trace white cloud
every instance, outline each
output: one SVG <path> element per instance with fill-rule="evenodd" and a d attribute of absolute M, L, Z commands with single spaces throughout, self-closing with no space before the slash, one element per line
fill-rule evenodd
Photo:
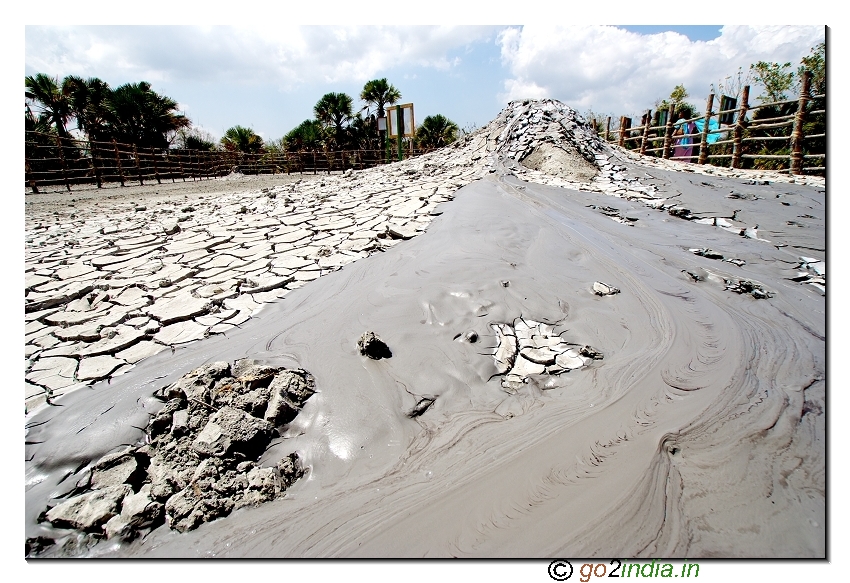
<path fill-rule="evenodd" d="M 692 41 L 683 35 L 671 32 L 649 35 L 642 35 L 611 26 L 527 26 L 503 30 L 498 37 L 503 64 L 512 75 L 504 81 L 504 91 L 499 97 L 505 102 L 512 99 L 550 97 L 562 100 L 580 111 L 590 108 L 599 113 L 632 114 L 652 107 L 656 99 L 666 97 L 677 84 L 684 84 L 691 96 L 690 101 L 702 106 L 710 85 L 760 60 L 792 63 L 795 69 L 801 56 L 808 54 L 814 45 L 824 40 L 824 28 L 820 26 L 723 26 L 720 37 L 710 41 Z M 754 86 L 751 93 L 755 97 L 760 92 Z"/>
<path fill-rule="evenodd" d="M 73 74 L 111 79 L 169 82 L 178 79 L 201 79 L 205 81 L 244 84 L 274 83 L 284 90 L 315 82 L 336 83 L 350 81 L 364 82 L 386 69 L 406 65 L 448 70 L 460 64 L 460 57 L 451 57 L 449 53 L 493 36 L 496 27 L 464 26 L 413 27 L 311 26 L 286 27 L 271 24 L 247 27 L 195 27 L 97 26 L 65 27 L 27 26 L 26 31 L 26 72 L 43 72 L 59 76 Z"/>

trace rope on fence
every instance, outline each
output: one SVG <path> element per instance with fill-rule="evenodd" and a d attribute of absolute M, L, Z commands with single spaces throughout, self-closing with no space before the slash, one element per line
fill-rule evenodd
<path fill-rule="evenodd" d="M 177 179 L 206 180 L 226 175 L 235 169 L 245 174 L 273 174 L 311 171 L 316 176 L 320 171 L 330 173 L 352 169 L 362 169 L 383 164 L 381 150 L 362 149 L 338 151 L 330 151 L 242 153 L 229 151 L 163 150 L 119 143 L 113 139 L 108 142 L 86 141 L 27 131 L 27 152 L 25 158 L 25 183 L 35 193 L 43 186 L 61 184 L 69 191 L 75 185 L 96 183 L 99 188 L 106 182 L 119 182 L 122 187 L 135 180 L 141 185 L 170 178 L 173 184 Z M 428 150 L 410 149 L 410 155 L 421 155 Z"/>
<path fill-rule="evenodd" d="M 825 154 L 804 154 L 803 144 L 805 140 L 826 138 L 826 132 L 806 135 L 803 130 L 807 117 L 826 113 L 826 109 L 806 110 L 813 100 L 824 98 L 825 95 L 811 95 L 811 72 L 806 70 L 798 98 L 765 103 L 749 106 L 749 85 L 743 88 L 740 105 L 735 108 L 712 111 L 715 96 L 712 92 L 707 98 L 705 113 L 684 121 L 689 122 L 704 120 L 703 128 L 700 132 L 677 135 L 675 139 L 699 137 L 699 156 L 670 156 L 674 140 L 672 134 L 674 125 L 672 117 L 676 104 L 668 106 L 666 125 L 651 126 L 651 109 L 646 112 L 639 127 L 631 128 L 631 118 L 622 115 L 617 133 L 617 146 L 632 148 L 638 143 L 640 155 L 657 154 L 666 159 L 686 159 L 697 158 L 697 163 L 705 165 L 709 160 L 731 158 L 732 168 L 741 168 L 743 159 L 763 159 L 788 160 L 792 173 L 798 174 L 804 171 L 824 170 L 824 166 L 802 167 L 802 160 L 806 158 L 825 159 Z M 754 142 L 790 142 L 791 154 L 745 154 L 744 144 Z M 787 106 L 797 104 L 795 113 L 759 119 L 747 119 L 748 114 L 770 107 Z M 734 124 L 714 129 L 710 127 L 714 116 L 720 118 L 726 114 L 737 114 Z M 777 129 L 791 127 L 790 135 L 778 136 L 772 135 L 756 136 L 751 133 Z M 733 145 L 731 154 L 710 154 L 710 146 L 724 146 Z M 709 143 L 709 136 L 715 134 L 731 134 L 729 138 Z M 610 141 L 610 119 L 609 115 L 604 137 L 606 142 Z M 662 147 L 649 147 L 662 141 Z M 823 147 L 816 144 L 812 147 Z"/>

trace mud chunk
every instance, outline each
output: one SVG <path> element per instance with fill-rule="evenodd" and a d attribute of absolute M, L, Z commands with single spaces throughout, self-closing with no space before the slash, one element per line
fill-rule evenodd
<path fill-rule="evenodd" d="M 254 504 L 273 499 L 279 494 L 281 489 L 280 475 L 277 467 L 255 467 L 248 472 L 247 477 L 248 491 L 244 499 Z M 257 493 L 252 495 L 252 491 Z"/>
<path fill-rule="evenodd" d="M 688 249 L 693 253 L 710 259 L 723 260 L 724 256 L 719 253 L 707 248 L 698 248 L 694 249 Z"/>
<path fill-rule="evenodd" d="M 293 452 L 288 456 L 283 458 L 276 464 L 281 477 L 282 484 L 287 488 L 299 478 L 303 476 L 305 472 L 297 452 Z"/>
<path fill-rule="evenodd" d="M 43 536 L 27 538 L 25 542 L 25 556 L 35 555 L 39 554 L 49 547 L 55 545 L 56 541 L 51 538 Z"/>
<path fill-rule="evenodd" d="M 668 213 L 673 216 L 687 220 L 691 220 L 694 218 L 689 209 L 679 207 L 669 208 Z"/>
<path fill-rule="evenodd" d="M 192 490 L 186 488 L 171 496 L 167 501 L 165 505 L 165 509 L 167 521 L 171 528 L 183 532 L 197 528 L 204 520 L 204 514 L 202 510 L 196 510 L 195 506 L 200 501 L 196 499 Z"/>
<path fill-rule="evenodd" d="M 593 290 L 594 294 L 601 296 L 613 295 L 621 292 L 618 288 L 602 282 L 596 281 L 593 285 Z"/>
<path fill-rule="evenodd" d="M 56 506 L 47 512 L 46 517 L 56 527 L 69 527 L 84 530 L 98 529 L 119 512 L 119 506 L 124 497 L 133 491 L 129 485 L 117 485 L 89 492 L 72 498 Z"/>
<path fill-rule="evenodd" d="M 555 359 L 558 354 L 547 348 L 537 348 L 525 347 L 520 350 L 521 357 L 522 356 L 533 363 L 548 365 L 555 363 Z"/>
<path fill-rule="evenodd" d="M 430 397 L 422 397 L 417 403 L 410 412 L 406 415 L 411 418 L 414 418 L 419 416 L 426 412 L 433 404 L 435 401 L 435 399 Z"/>
<path fill-rule="evenodd" d="M 226 362 L 214 362 L 198 368 L 185 375 L 175 383 L 157 391 L 154 395 L 163 400 L 168 400 L 176 398 L 195 399 L 206 403 L 210 403 L 210 390 L 217 380 L 230 375 L 230 364 Z"/>
<path fill-rule="evenodd" d="M 107 463 L 100 463 L 93 468 L 91 479 L 91 489 L 102 489 L 126 483 L 138 468 L 138 464 L 132 452 L 129 452 L 117 459 L 111 460 Z"/>
<path fill-rule="evenodd" d="M 306 400 L 315 393 L 315 381 L 312 375 L 301 369 L 285 370 L 276 376 L 269 387 L 270 395 L 267 408 L 263 419 L 274 425 L 278 425 L 290 422 L 298 413 Z"/>
<path fill-rule="evenodd" d="M 255 457 L 265 449 L 271 439 L 274 430 L 272 425 L 266 421 L 252 416 L 244 411 L 229 406 L 225 406 L 210 417 L 206 425 L 193 442 L 192 447 L 200 456 L 212 456 L 221 457 L 233 451 L 239 452 L 249 457 Z"/>
<path fill-rule="evenodd" d="M 156 415 L 151 418 L 148 424 L 148 434 L 152 439 L 168 431 L 169 427 L 171 427 L 173 414 L 184 406 L 185 400 L 182 398 L 172 398 L 166 404 Z"/>
<path fill-rule="evenodd" d="M 586 364 L 584 360 L 575 349 L 571 349 L 559 355 L 555 360 L 556 365 L 566 370 L 570 370 L 580 368 Z"/>
<path fill-rule="evenodd" d="M 726 290 L 741 294 L 748 294 L 757 299 L 765 299 L 773 297 L 773 294 L 767 291 L 759 284 L 750 280 L 740 280 L 736 282 L 733 280 L 726 280 Z"/>
<path fill-rule="evenodd" d="M 498 345 L 494 357 L 498 374 L 503 374 L 512 368 L 517 354 L 517 339 L 513 329 L 510 325 L 504 324 L 492 324 L 491 326 L 497 335 Z"/>
<path fill-rule="evenodd" d="M 162 504 L 151 498 L 150 493 L 151 485 L 147 484 L 136 494 L 130 494 L 123 499 L 121 513 L 108 521 L 104 528 L 107 538 L 119 536 L 127 540 L 137 537 L 138 530 L 154 526 L 162 521 L 164 508 Z"/>
<path fill-rule="evenodd" d="M 171 434 L 177 437 L 185 435 L 189 432 L 189 411 L 185 409 L 174 412 L 172 419 L 171 430 Z"/>
<path fill-rule="evenodd" d="M 579 355 L 596 360 L 603 360 L 603 354 L 590 346 L 586 345 L 579 350 Z"/>
<path fill-rule="evenodd" d="M 237 361 L 234 365 L 233 374 L 240 383 L 244 386 L 245 390 L 250 391 L 262 387 L 267 387 L 271 382 L 274 377 L 281 369 L 278 367 L 274 367 L 258 364 L 251 360 L 247 359 Z"/>
<path fill-rule="evenodd" d="M 366 331 L 357 342 L 357 346 L 361 354 L 370 358 L 377 360 L 384 358 L 390 358 L 392 353 L 388 346 L 377 336 L 372 331 Z"/>

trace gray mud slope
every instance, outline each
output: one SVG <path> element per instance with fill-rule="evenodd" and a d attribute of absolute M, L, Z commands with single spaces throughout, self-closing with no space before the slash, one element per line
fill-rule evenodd
<path fill-rule="evenodd" d="M 272 304 L 243 329 L 151 357 L 127 375 L 67 395 L 29 420 L 26 502 L 28 538 L 47 532 L 35 520 L 47 502 L 72 489 L 75 471 L 121 445 L 139 442 L 149 415 L 162 406 L 150 394 L 200 364 L 243 357 L 312 371 L 317 392 L 260 462 L 297 451 L 308 473 L 280 498 L 180 534 L 163 526 L 133 543 L 100 542 L 86 553 L 114 557 L 550 557 L 556 555 L 662 557 L 825 557 L 825 299 L 820 288 L 808 282 L 805 259 L 825 246 L 823 190 L 791 184 L 749 185 L 740 180 L 646 169 L 648 180 L 688 212 L 677 215 L 605 194 L 524 183 L 503 170 L 463 188 L 424 234 L 323 277 Z M 547 324 L 563 342 L 592 347 L 603 356 L 562 374 L 538 374 L 533 366 L 517 390 L 503 389 L 493 356 L 498 340 L 491 326 L 519 319 Z M 391 349 L 392 357 L 374 361 L 359 354 L 355 343 L 366 330 L 375 332 Z M 621 290 L 606 297 L 592 293 L 597 280 Z M 730 217 L 738 210 L 737 221 L 758 229 L 742 236 Z M 752 281 L 762 299 L 737 285 Z"/>

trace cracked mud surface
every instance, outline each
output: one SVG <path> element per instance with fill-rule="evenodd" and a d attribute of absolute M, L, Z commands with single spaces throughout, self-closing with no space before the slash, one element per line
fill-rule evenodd
<path fill-rule="evenodd" d="M 822 180 L 689 167 L 652 161 L 640 165 L 629 153 L 585 141 L 585 150 L 600 170 L 590 182 L 573 182 L 523 166 L 519 160 L 546 137 L 551 119 L 572 120 L 556 102 L 517 102 L 466 143 L 449 149 L 431 177 L 422 157 L 395 167 L 399 183 L 416 167 L 422 180 L 443 184 L 448 164 L 454 164 L 468 185 L 451 187 L 424 231 L 388 222 L 377 243 L 393 247 L 358 259 L 293 289 L 232 329 L 137 360 L 132 370 L 68 393 L 27 418 L 26 537 L 47 544 L 37 515 L 68 495 L 92 463 L 139 439 L 165 405 L 152 394 L 204 364 L 249 358 L 270 366 L 311 371 L 317 390 L 255 464 L 268 468 L 295 451 L 307 473 L 278 498 L 243 508 L 184 533 L 161 527 L 120 546 L 104 541 L 86 549 L 48 545 L 41 553 L 118 557 L 392 557 L 415 556 L 522 557 L 580 556 L 685 557 L 823 557 L 825 553 L 825 200 Z M 192 294 L 176 304 L 145 303 L 137 285 L 127 287 L 99 313 L 108 321 L 129 306 L 147 312 L 118 322 L 97 339 L 67 340 L 89 349 L 85 356 L 41 354 L 43 376 L 74 376 L 88 359 L 94 371 L 110 368 L 125 350 L 143 350 L 163 320 L 212 328 L 215 313 Z M 253 191 L 225 201 L 235 215 L 263 221 L 250 205 L 279 203 L 289 186 L 275 200 Z M 356 346 L 365 329 L 375 332 L 392 352 L 392 358 L 368 359 Z M 530 332 L 511 358 L 495 359 L 500 334 L 518 338 L 518 317 Z M 28 320 L 44 338 L 86 323 L 49 324 L 46 315 Z M 581 366 L 566 372 L 545 369 L 553 354 L 581 358 Z M 240 283 L 225 310 L 252 310 Z M 544 371 L 519 370 L 508 387 L 501 383 L 520 358 Z M 511 133 L 526 120 L 525 132 L 540 128 L 537 143 Z M 92 266 L 92 260 L 50 266 L 54 270 Z M 97 255 L 103 273 L 113 252 Z M 310 241 L 322 225 L 312 219 Z M 364 183 L 387 179 L 374 172 Z M 92 301 L 84 294 L 65 303 Z"/>

